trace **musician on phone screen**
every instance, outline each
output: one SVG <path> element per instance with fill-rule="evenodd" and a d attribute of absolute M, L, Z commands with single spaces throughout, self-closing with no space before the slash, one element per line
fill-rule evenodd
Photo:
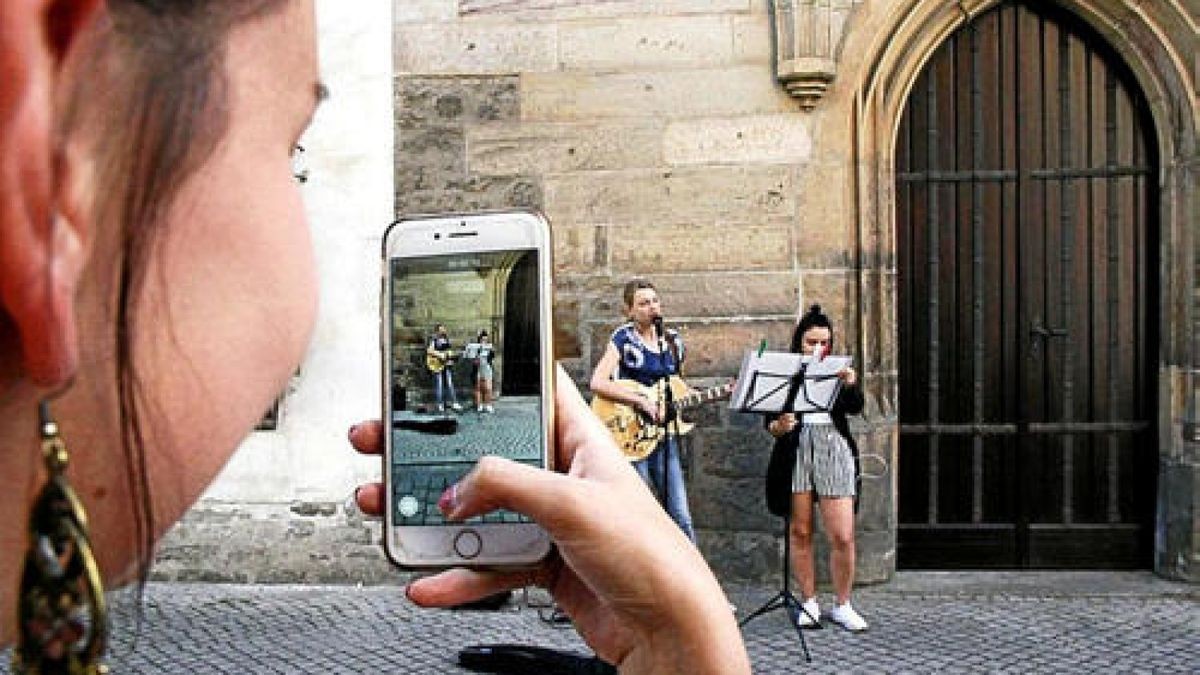
<path fill-rule="evenodd" d="M 439 412 L 444 411 L 447 404 L 455 411 L 461 411 L 462 407 L 458 402 L 452 378 L 452 363 L 453 357 L 452 344 L 448 336 L 445 324 L 440 323 L 435 326 L 434 335 L 429 339 L 426 349 L 426 364 L 432 375 L 436 405 Z"/>

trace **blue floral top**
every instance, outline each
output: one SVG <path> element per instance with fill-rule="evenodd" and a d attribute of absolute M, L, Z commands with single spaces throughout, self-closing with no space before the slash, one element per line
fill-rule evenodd
<path fill-rule="evenodd" d="M 618 378 L 635 380 L 644 385 L 651 385 L 666 375 L 677 374 L 678 368 L 671 347 L 672 342 L 681 362 L 685 356 L 683 342 L 677 331 L 667 328 L 667 350 L 660 353 L 646 344 L 638 333 L 634 323 L 628 322 L 615 329 L 610 339 L 616 348 L 619 356 Z"/>

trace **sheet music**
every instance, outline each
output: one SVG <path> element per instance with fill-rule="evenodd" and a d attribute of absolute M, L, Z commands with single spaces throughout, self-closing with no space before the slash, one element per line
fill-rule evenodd
<path fill-rule="evenodd" d="M 850 356 L 826 356 L 821 359 L 789 352 L 759 352 L 748 350 L 745 354 L 730 402 L 730 408 L 744 412 L 783 412 L 793 375 L 805 364 L 805 379 L 795 399 L 792 411 L 797 412 L 825 411 L 831 408 L 841 387 L 841 380 L 835 375 L 853 362 Z"/>

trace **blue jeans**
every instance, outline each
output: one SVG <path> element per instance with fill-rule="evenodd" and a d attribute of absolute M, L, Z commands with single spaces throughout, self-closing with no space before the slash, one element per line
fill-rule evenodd
<path fill-rule="evenodd" d="M 658 493 L 659 498 L 668 514 L 679 526 L 690 540 L 695 544 L 696 538 L 689 509 L 678 444 L 674 438 L 669 438 L 659 444 L 657 448 L 646 458 L 632 464 L 642 478 Z"/>
<path fill-rule="evenodd" d="M 445 397 L 448 391 L 448 402 L 453 403 L 457 403 L 457 399 L 449 368 L 447 367 L 441 371 L 433 374 L 435 401 L 439 406 L 447 402 Z"/>

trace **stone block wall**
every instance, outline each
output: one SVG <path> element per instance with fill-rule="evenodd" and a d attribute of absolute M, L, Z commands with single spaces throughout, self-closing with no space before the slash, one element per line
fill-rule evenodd
<path fill-rule="evenodd" d="M 766 0 L 574 3 L 550 1 L 396 2 L 394 16 L 396 207 L 398 213 L 526 207 L 542 210 L 552 223 L 556 277 L 555 323 L 558 357 L 583 386 L 621 316 L 620 287 L 632 276 L 647 276 L 657 284 L 669 319 L 688 343 L 687 377 L 697 385 L 714 384 L 737 373 L 744 351 L 767 339 L 773 349 L 786 349 L 797 311 L 813 301 L 825 305 L 839 327 L 838 340 L 852 352 L 856 347 L 854 245 L 845 184 L 848 167 L 819 158 L 813 121 L 774 79 L 770 40 L 771 25 Z M 691 502 L 704 553 L 724 579 L 767 581 L 779 577 L 782 522 L 766 514 L 762 483 L 771 442 L 759 419 L 712 406 L 694 415 L 702 423 L 688 441 Z M 885 580 L 894 565 L 891 474 L 868 488 L 879 493 L 863 500 L 860 578 Z M 861 423 L 864 452 L 887 459 L 891 438 L 875 436 Z"/>
<path fill-rule="evenodd" d="M 863 454 L 864 490 L 858 521 L 860 582 L 886 579 L 895 567 L 896 309 L 891 135 L 910 79 L 951 27 L 997 0 L 861 0 L 846 33 L 836 76 L 811 112 L 804 112 L 776 81 L 769 0 L 394 0 L 394 4 L 318 2 L 323 76 L 335 93 L 303 141 L 311 175 L 305 187 L 322 281 L 321 313 L 312 348 L 284 403 L 279 431 L 254 433 L 201 502 L 164 543 L 156 574 L 163 578 L 263 581 L 402 581 L 382 558 L 377 528 L 342 507 L 354 485 L 379 478 L 379 460 L 354 457 L 344 438 L 347 426 L 378 411 L 377 272 L 379 237 L 394 214 L 516 207 L 540 208 L 552 221 L 556 275 L 555 328 L 559 358 L 583 384 L 620 315 L 619 288 L 630 275 L 651 276 L 690 347 L 688 375 L 698 386 L 721 382 L 762 338 L 783 349 L 798 311 L 813 301 L 823 304 L 837 322 L 839 343 L 855 356 L 867 393 L 867 413 L 852 423 Z M 1200 371 L 1197 211 L 1200 206 L 1196 26 L 1200 13 L 1192 3 L 1146 3 L 1133 0 L 1058 0 L 1100 30 L 1125 58 L 1148 94 L 1160 136 L 1163 252 L 1156 571 L 1194 582 L 1200 573 L 1200 397 L 1195 390 Z M 692 415 L 700 424 L 688 443 L 691 494 L 703 551 L 723 579 L 777 582 L 782 551 L 781 522 L 767 515 L 760 493 L 770 442 L 758 419 L 711 405 Z"/>
<path fill-rule="evenodd" d="M 190 510 L 165 540 L 151 570 L 151 579 L 164 581 L 277 584 L 400 584 L 408 580 L 386 561 L 381 545 L 381 527 L 378 519 L 366 519 L 352 507 L 332 502 L 295 502 L 288 504 L 252 504 L 209 500 Z"/>

